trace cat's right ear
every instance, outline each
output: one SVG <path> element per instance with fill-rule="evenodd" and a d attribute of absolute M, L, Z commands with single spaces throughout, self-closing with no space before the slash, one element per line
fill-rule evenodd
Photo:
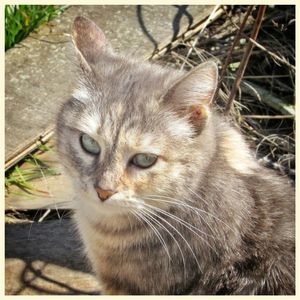
<path fill-rule="evenodd" d="M 96 63 L 104 49 L 108 44 L 105 36 L 103 32 L 95 23 L 88 19 L 81 16 L 77 16 L 74 21 L 72 39 L 78 54 L 80 58 L 81 66 L 88 71 L 91 71 L 91 65 Z"/>
<path fill-rule="evenodd" d="M 180 116 L 188 116 L 189 120 L 197 132 L 199 132 L 205 123 L 210 113 L 210 107 L 217 87 L 218 79 L 218 66 L 212 61 L 208 61 L 196 67 L 178 80 L 168 92 L 165 98 L 167 105 L 171 106 L 173 111 L 177 112 Z"/>

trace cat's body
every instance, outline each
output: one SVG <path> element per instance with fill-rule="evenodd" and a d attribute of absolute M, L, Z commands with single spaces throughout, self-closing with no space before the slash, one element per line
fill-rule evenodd
<path fill-rule="evenodd" d="M 240 134 L 221 116 L 209 107 L 217 81 L 217 69 L 213 63 L 206 63 L 188 74 L 120 57 L 109 50 L 103 33 L 92 22 L 78 17 L 75 22 L 74 41 L 81 59 L 82 75 L 80 88 L 74 93 L 74 97 L 64 105 L 58 120 L 58 147 L 74 184 L 76 209 L 75 219 L 93 268 L 106 294 L 294 294 L 295 261 L 294 254 L 294 192 L 285 179 L 258 165 Z"/>

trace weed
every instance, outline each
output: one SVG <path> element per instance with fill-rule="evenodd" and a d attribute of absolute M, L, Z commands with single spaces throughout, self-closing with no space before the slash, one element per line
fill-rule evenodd
<path fill-rule="evenodd" d="M 9 49 L 22 40 L 32 31 L 43 23 L 48 22 L 57 16 L 67 8 L 67 6 L 43 5 L 5 5 L 5 50 Z"/>

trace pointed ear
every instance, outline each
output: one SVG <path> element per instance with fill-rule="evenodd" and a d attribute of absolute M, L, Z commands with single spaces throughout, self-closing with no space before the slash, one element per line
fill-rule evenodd
<path fill-rule="evenodd" d="M 216 64 L 212 61 L 208 61 L 196 67 L 177 81 L 174 85 L 168 92 L 165 98 L 166 103 L 181 115 L 188 115 L 191 122 L 196 128 L 201 127 L 206 120 L 209 114 L 209 107 L 214 96 L 218 82 L 218 69 Z"/>
<path fill-rule="evenodd" d="M 94 64 L 97 60 L 107 44 L 107 41 L 103 32 L 95 23 L 90 20 L 80 16 L 75 18 L 73 28 L 73 32 L 72 39 L 73 37 L 73 42 L 80 57 L 83 68 L 90 70 L 90 64 Z"/>

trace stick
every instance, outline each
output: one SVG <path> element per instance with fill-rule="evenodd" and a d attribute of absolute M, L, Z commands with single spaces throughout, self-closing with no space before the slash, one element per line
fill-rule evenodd
<path fill-rule="evenodd" d="M 290 119 L 296 117 L 293 115 L 241 115 L 242 118 L 246 118 L 259 119 Z"/>
<path fill-rule="evenodd" d="M 243 34 L 244 37 L 251 42 L 257 47 L 263 51 L 265 51 L 266 52 L 276 60 L 281 63 L 284 64 L 290 68 L 294 71 L 295 71 L 295 66 L 291 65 L 286 59 L 282 58 L 277 55 L 260 44 L 257 41 L 253 40 L 250 36 L 250 38 Z"/>
<path fill-rule="evenodd" d="M 237 34 L 235 36 L 234 40 L 226 58 L 224 65 L 223 65 L 218 84 L 214 97 L 212 101 L 212 105 L 215 102 L 218 96 L 219 90 L 221 86 L 225 73 L 230 62 L 232 58 L 232 55 L 234 48 L 239 40 L 239 39 L 244 28 L 246 24 L 248 18 L 254 7 L 252 4 L 251 6 L 249 6 L 241 25 L 238 30 Z"/>
<path fill-rule="evenodd" d="M 225 111 L 226 116 L 230 111 L 236 92 L 239 87 L 246 68 L 254 45 L 252 42 L 248 42 L 247 47 L 244 54 L 237 73 L 237 76 L 230 94 L 227 105 Z M 259 7 L 259 9 L 258 14 L 255 23 L 251 36 L 252 40 L 256 40 L 261 26 L 266 9 L 267 5 L 263 5 Z"/>
<path fill-rule="evenodd" d="M 205 22 L 201 30 L 194 41 L 186 56 L 186 59 L 188 59 L 196 45 L 199 39 L 202 35 L 203 32 L 210 23 L 213 18 L 214 20 L 214 17 L 216 13 L 220 7 L 220 5 L 216 5 L 211 13 Z M 185 62 L 182 63 L 180 70 L 182 70 L 184 68 L 185 64 Z"/>
<path fill-rule="evenodd" d="M 272 94 L 267 90 L 254 83 L 243 80 L 242 83 L 245 88 L 242 90 L 247 94 L 248 94 L 256 96 L 259 100 L 267 105 L 272 108 L 278 111 L 284 115 L 290 115 L 295 116 L 295 111 L 294 106 L 286 103 L 281 99 Z"/>

